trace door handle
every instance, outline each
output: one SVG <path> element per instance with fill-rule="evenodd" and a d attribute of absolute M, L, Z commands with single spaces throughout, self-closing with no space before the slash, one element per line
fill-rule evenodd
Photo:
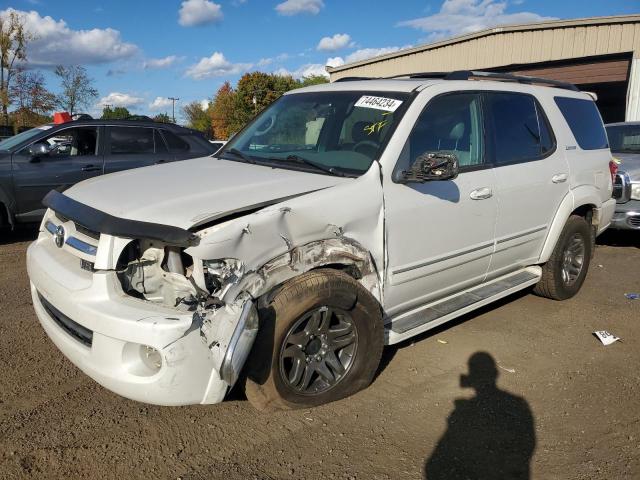
<path fill-rule="evenodd" d="M 101 167 L 93 165 L 89 164 L 91 165 L 86 165 L 81 168 L 81 169 L 83 172 L 87 172 L 100 171 L 101 169 Z"/>
<path fill-rule="evenodd" d="M 487 187 L 484 187 L 473 190 L 469 195 L 471 199 L 475 200 L 479 200 L 488 199 L 488 198 L 492 197 L 493 192 L 492 192 L 491 188 Z"/>
<path fill-rule="evenodd" d="M 154 163 L 156 164 L 162 164 L 167 162 L 167 160 L 166 160 L 162 159 L 164 160 L 159 160 Z"/>
<path fill-rule="evenodd" d="M 552 180 L 553 183 L 562 183 L 568 180 L 568 174 L 564 173 L 560 173 L 553 176 L 551 180 Z"/>

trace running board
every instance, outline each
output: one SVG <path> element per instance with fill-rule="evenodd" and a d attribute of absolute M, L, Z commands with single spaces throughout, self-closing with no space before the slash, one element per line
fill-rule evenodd
<path fill-rule="evenodd" d="M 538 266 L 532 266 L 498 278 L 455 295 L 404 313 L 392 319 L 391 323 L 386 325 L 385 343 L 391 345 L 438 326 L 450 320 L 535 284 L 541 279 L 542 268 Z"/>

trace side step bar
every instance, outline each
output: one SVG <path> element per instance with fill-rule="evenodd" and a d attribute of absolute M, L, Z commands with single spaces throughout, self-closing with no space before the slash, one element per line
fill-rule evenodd
<path fill-rule="evenodd" d="M 392 319 L 390 323 L 385 326 L 386 344 L 391 345 L 438 326 L 446 322 L 485 305 L 535 284 L 540 280 L 542 269 L 538 266 L 532 266 L 498 278 L 455 295 L 401 314 Z"/>

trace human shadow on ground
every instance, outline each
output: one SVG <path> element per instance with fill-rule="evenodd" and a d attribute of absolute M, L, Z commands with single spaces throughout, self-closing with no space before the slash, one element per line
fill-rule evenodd
<path fill-rule="evenodd" d="M 449 416 L 447 429 L 424 466 L 424 475 L 427 480 L 456 480 L 460 479 L 471 480 L 504 480 L 511 479 L 524 480 L 530 478 L 530 462 L 536 444 L 533 414 L 527 402 L 522 398 L 500 389 L 496 384 L 498 373 L 495 360 L 487 352 L 476 352 L 468 360 L 468 375 L 461 375 L 460 382 L 461 388 L 471 388 L 475 390 L 475 396 L 470 399 L 455 399 L 454 409 Z"/>

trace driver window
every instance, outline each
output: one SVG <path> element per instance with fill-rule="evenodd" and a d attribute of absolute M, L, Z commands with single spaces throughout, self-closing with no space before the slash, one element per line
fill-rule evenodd
<path fill-rule="evenodd" d="M 49 145 L 51 149 L 48 156 L 54 158 L 66 157 L 93 156 L 97 155 L 98 144 L 97 140 L 98 136 L 96 127 L 77 127 L 56 132 L 44 140 Z"/>
<path fill-rule="evenodd" d="M 424 153 L 431 152 L 453 153 L 457 156 L 460 168 L 480 165 L 484 163 L 483 154 L 483 141 L 480 107 L 480 95 L 473 93 L 459 93 L 450 95 L 445 95 L 432 99 L 420 116 L 408 140 L 403 153 L 409 153 L 409 164 Z"/>

